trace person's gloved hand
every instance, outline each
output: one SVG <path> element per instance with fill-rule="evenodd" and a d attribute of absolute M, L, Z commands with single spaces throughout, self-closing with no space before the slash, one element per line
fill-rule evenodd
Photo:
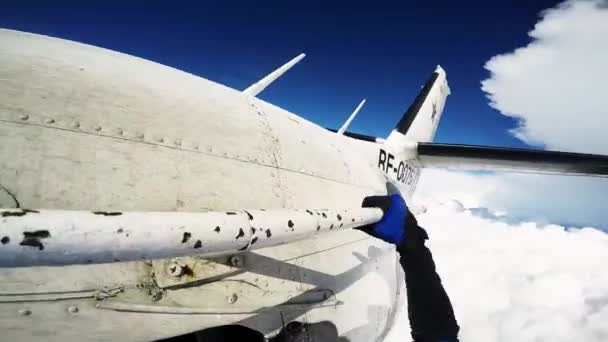
<path fill-rule="evenodd" d="M 380 208 L 384 213 L 382 219 L 377 223 L 360 228 L 359 229 L 369 234 L 386 242 L 401 246 L 416 244 L 421 243 L 428 238 L 426 231 L 418 226 L 417 222 L 413 215 L 409 210 L 403 198 L 397 194 L 385 196 L 374 196 L 366 197 L 363 201 L 362 206 Z"/>

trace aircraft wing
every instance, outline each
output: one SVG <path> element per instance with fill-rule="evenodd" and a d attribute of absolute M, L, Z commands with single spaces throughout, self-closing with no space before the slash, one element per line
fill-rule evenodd
<path fill-rule="evenodd" d="M 482 146 L 451 144 L 427 143 L 417 143 L 417 158 L 421 167 L 440 167 L 462 169 L 490 170 L 535 173 L 594 176 L 603 177 L 608 177 L 608 156 L 600 155 L 525 149 L 505 148 Z"/>

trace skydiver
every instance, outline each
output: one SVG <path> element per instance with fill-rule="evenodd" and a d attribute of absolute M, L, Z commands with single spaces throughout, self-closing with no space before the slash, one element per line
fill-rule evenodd
<path fill-rule="evenodd" d="M 389 196 L 375 196 L 364 198 L 363 207 L 376 207 L 382 209 L 384 214 L 382 219 L 374 225 L 360 228 L 365 232 L 386 242 L 396 245 L 397 251 L 400 255 L 400 263 L 404 271 L 408 302 L 408 313 L 412 338 L 416 342 L 456 342 L 459 329 L 450 300 L 436 271 L 431 252 L 425 245 L 425 240 L 428 240 L 427 232 L 420 226 L 400 195 L 393 195 Z"/>
<path fill-rule="evenodd" d="M 400 257 L 400 263 L 404 271 L 408 302 L 408 313 L 412 338 L 416 342 L 456 342 L 459 329 L 450 300 L 436 271 L 431 252 L 425 245 L 428 236 L 425 230 L 419 226 L 414 216 L 409 210 L 403 198 L 397 194 L 389 196 L 375 196 L 364 198 L 363 207 L 373 207 L 380 208 L 384 214 L 382 219 L 375 224 L 359 228 L 363 232 L 387 242 L 395 245 Z M 310 324 L 304 324 L 297 322 L 290 322 L 272 342 L 328 341 L 329 342 L 342 341 L 338 336 L 337 329 L 328 322 L 322 322 Z"/>

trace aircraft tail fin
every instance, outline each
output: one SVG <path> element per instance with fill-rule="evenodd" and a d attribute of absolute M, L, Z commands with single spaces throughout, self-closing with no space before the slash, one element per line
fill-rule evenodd
<path fill-rule="evenodd" d="M 445 103 L 447 97 L 450 93 L 445 72 L 439 65 L 437 67 L 423 87 L 415 99 L 386 140 L 386 144 L 390 145 L 395 144 L 425 142 L 430 142 L 434 137 Z"/>

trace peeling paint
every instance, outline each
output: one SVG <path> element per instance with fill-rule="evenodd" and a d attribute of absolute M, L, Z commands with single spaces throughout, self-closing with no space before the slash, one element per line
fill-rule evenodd
<path fill-rule="evenodd" d="M 289 228 L 293 228 L 294 226 L 294 224 L 292 220 L 289 220 L 288 222 L 288 226 Z"/>
<path fill-rule="evenodd" d="M 197 249 L 202 247 L 202 243 L 201 240 L 197 240 L 194 245 L 193 248 Z"/>
<path fill-rule="evenodd" d="M 213 230 L 217 233 L 220 233 L 221 229 L 219 226 L 215 226 L 217 227 Z"/>
<path fill-rule="evenodd" d="M 269 238 L 273 235 L 272 234 L 270 229 L 266 229 L 265 233 L 266 233 L 267 238 Z"/>
<path fill-rule="evenodd" d="M 313 215 L 313 212 L 307 209 L 305 210 L 309 215 Z"/>
<path fill-rule="evenodd" d="M 1 215 L 3 217 L 9 217 L 13 216 L 16 217 L 20 217 L 25 215 L 29 213 L 39 213 L 39 211 L 27 209 L 21 209 L 18 211 L 3 211 Z"/>
<path fill-rule="evenodd" d="M 226 212 L 227 215 L 237 215 L 237 213 L 235 212 Z"/>
<path fill-rule="evenodd" d="M 4 236 L 0 241 L 3 245 L 4 245 L 10 242 L 10 238 L 8 236 Z"/>
<path fill-rule="evenodd" d="M 27 246 L 36 247 L 40 250 L 44 250 L 44 245 L 42 244 L 41 239 L 48 238 L 50 237 L 50 233 L 46 230 L 38 230 L 40 231 L 27 232 L 23 232 L 24 238 L 20 243 L 21 246 Z"/>
<path fill-rule="evenodd" d="M 258 240 L 258 237 L 257 236 L 253 238 L 250 245 L 251 245 L 255 244 Z"/>
<path fill-rule="evenodd" d="M 97 215 L 108 216 L 118 216 L 122 215 L 122 212 L 103 211 L 93 211 L 93 214 Z"/>
<path fill-rule="evenodd" d="M 191 233 L 189 232 L 184 232 L 183 235 L 181 242 L 184 243 L 188 242 L 189 241 L 191 237 Z"/>
<path fill-rule="evenodd" d="M 118 234 L 120 234 L 124 232 L 124 229 L 123 228 L 119 228 L 117 231 Z"/>
<path fill-rule="evenodd" d="M 25 214 L 25 212 L 21 211 L 17 212 L 2 212 L 2 217 L 6 217 L 15 216 L 17 217 L 26 215 Z"/>
<path fill-rule="evenodd" d="M 337 218 L 340 222 L 342 220 L 342 216 L 339 214 L 337 214 Z"/>
<path fill-rule="evenodd" d="M 254 219 L 253 215 L 252 215 L 247 211 L 244 212 L 248 215 L 249 220 L 253 220 Z"/>
<path fill-rule="evenodd" d="M 245 236 L 244 230 L 241 228 L 240 227 L 238 235 L 234 238 L 237 239 L 238 239 Z"/>

